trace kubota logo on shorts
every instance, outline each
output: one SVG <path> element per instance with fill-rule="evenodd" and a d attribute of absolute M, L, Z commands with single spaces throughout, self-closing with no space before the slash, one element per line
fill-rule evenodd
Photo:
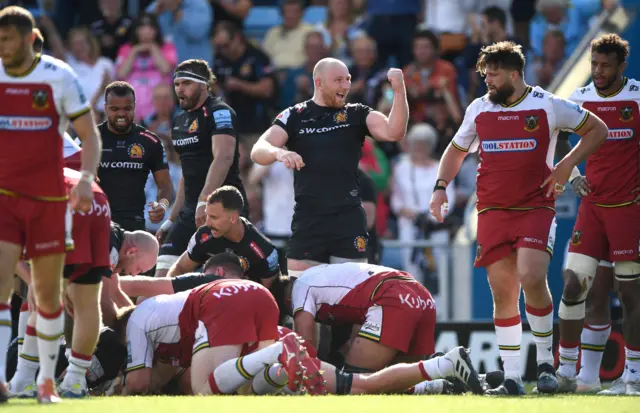
<path fill-rule="evenodd" d="M 625 129 L 609 129 L 607 140 L 624 140 L 631 139 L 634 135 L 634 130 L 632 129 L 627 128 Z"/>
<path fill-rule="evenodd" d="M 433 300 L 429 299 L 425 300 L 420 297 L 415 296 L 408 293 L 404 295 L 399 294 L 399 298 L 401 303 L 413 309 L 419 309 L 426 310 L 427 308 L 431 309 L 435 309 L 435 304 Z"/>
<path fill-rule="evenodd" d="M 482 142 L 482 152 L 523 152 L 532 151 L 536 149 L 537 145 L 536 139 L 530 138 L 526 139 L 521 139 L 499 140 L 487 140 Z"/>
<path fill-rule="evenodd" d="M 51 127 L 53 123 L 51 119 L 47 117 L 30 117 L 8 116 L 0 116 L 0 130 L 21 131 L 40 131 L 47 130 Z"/>

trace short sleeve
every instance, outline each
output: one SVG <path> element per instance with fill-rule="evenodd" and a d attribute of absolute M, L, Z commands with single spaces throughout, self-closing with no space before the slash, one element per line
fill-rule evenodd
<path fill-rule="evenodd" d="M 293 315 L 300 311 L 304 311 L 312 314 L 315 319 L 316 313 L 316 305 L 311 293 L 311 287 L 305 281 L 301 279 L 297 279 L 294 284 L 292 291 L 292 301 Z"/>
<path fill-rule="evenodd" d="M 265 276 L 262 278 L 270 278 L 280 273 L 279 260 L 279 256 L 278 252 L 276 248 L 270 245 L 271 250 L 267 256 L 264 261 L 266 268 Z"/>
<path fill-rule="evenodd" d="M 576 103 L 572 101 L 563 99 L 555 96 L 551 96 L 553 112 L 556 124 L 555 129 L 566 129 L 578 132 L 585 124 L 590 115 L 589 111 L 586 110 Z"/>
<path fill-rule="evenodd" d="M 61 90 L 63 91 L 62 104 L 63 113 L 69 120 L 73 121 L 86 113 L 90 112 L 90 104 L 75 72 L 69 67 L 67 66 L 65 76 L 65 87 Z"/>
<path fill-rule="evenodd" d="M 194 262 L 201 264 L 205 263 L 209 256 L 207 244 L 212 238 L 208 228 L 205 226 L 199 228 L 196 232 L 191 238 L 188 244 L 187 249 L 187 253 L 190 259 Z"/>
<path fill-rule="evenodd" d="M 467 107 L 463 121 L 451 142 L 452 146 L 463 152 L 476 152 L 478 148 L 479 144 L 476 130 L 475 119 L 477 115 L 477 104 L 473 104 L 479 100 L 477 100 Z"/>
<path fill-rule="evenodd" d="M 149 168 L 152 173 L 162 170 L 169 169 L 167 162 L 165 161 L 166 157 L 165 158 L 164 148 L 161 142 L 158 139 L 158 142 L 153 144 L 151 156 L 149 160 Z"/>
<path fill-rule="evenodd" d="M 144 368 L 152 368 L 153 364 L 153 353 L 154 349 L 152 345 L 148 342 L 148 338 L 144 327 L 140 325 L 139 321 L 134 319 L 134 313 L 127 324 L 126 334 L 127 342 L 127 358 L 126 373 Z"/>
<path fill-rule="evenodd" d="M 229 135 L 235 138 L 237 137 L 237 133 L 235 127 L 235 116 L 230 109 L 226 108 L 221 108 L 213 111 L 212 115 L 213 123 L 212 132 L 212 136 L 219 135 Z"/>
<path fill-rule="evenodd" d="M 293 107 L 289 107 L 281 112 L 274 120 L 273 123 L 274 125 L 278 125 L 286 131 L 289 138 L 292 138 L 294 135 L 295 114 L 296 112 Z"/>
<path fill-rule="evenodd" d="M 355 106 L 356 113 L 361 125 L 362 129 L 362 133 L 366 136 L 371 136 L 366 122 L 369 115 L 373 110 L 372 108 L 366 105 L 358 103 Z"/>

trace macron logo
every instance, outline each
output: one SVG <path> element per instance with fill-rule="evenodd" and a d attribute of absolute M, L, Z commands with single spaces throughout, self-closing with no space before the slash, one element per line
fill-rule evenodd
<path fill-rule="evenodd" d="M 498 116 L 498 120 L 501 121 L 519 120 L 520 118 L 520 117 L 516 115 L 513 115 L 509 116 Z"/>
<path fill-rule="evenodd" d="M 624 140 L 631 139 L 634 135 L 634 131 L 631 129 L 610 129 L 608 135 L 607 140 Z"/>
<path fill-rule="evenodd" d="M 488 140 L 482 142 L 482 152 L 526 152 L 535 150 L 537 147 L 537 141 L 532 138 L 527 139 L 499 140 Z"/>

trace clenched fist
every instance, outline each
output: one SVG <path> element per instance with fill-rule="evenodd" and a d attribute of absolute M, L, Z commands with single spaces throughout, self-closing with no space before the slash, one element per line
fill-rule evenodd
<path fill-rule="evenodd" d="M 395 92 L 405 92 L 404 76 L 402 70 L 397 68 L 391 68 L 388 72 L 387 76 L 390 83 L 392 87 Z"/>

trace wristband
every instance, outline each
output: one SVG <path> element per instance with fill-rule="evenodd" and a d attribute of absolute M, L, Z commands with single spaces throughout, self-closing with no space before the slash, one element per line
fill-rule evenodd
<path fill-rule="evenodd" d="M 569 181 L 571 184 L 573 180 L 579 177 L 581 177 L 581 174 L 578 168 L 576 167 L 574 167 L 571 173 L 569 180 Z"/>
<path fill-rule="evenodd" d="M 433 192 L 435 192 L 439 190 L 441 190 L 446 191 L 446 187 L 444 186 L 439 185 L 435 185 L 433 189 Z"/>
<path fill-rule="evenodd" d="M 165 211 L 165 213 L 168 209 L 170 204 L 168 200 L 164 198 L 163 198 L 158 201 L 157 202 L 158 205 L 162 207 Z"/>
<path fill-rule="evenodd" d="M 199 201 L 197 204 L 196 211 L 202 206 L 205 206 L 206 208 L 207 202 L 205 201 Z"/>
<path fill-rule="evenodd" d="M 80 180 L 83 181 L 90 183 L 96 182 L 95 181 L 95 176 L 93 173 L 86 171 L 82 170 L 84 171 L 81 171 L 81 176 Z"/>
<path fill-rule="evenodd" d="M 166 232 L 172 227 L 173 223 L 170 219 L 168 219 L 164 221 L 160 227 L 160 230 L 164 232 Z"/>
<path fill-rule="evenodd" d="M 443 183 L 444 181 L 444 185 L 442 186 L 446 187 L 447 186 L 449 182 L 443 179 L 440 178 L 436 180 L 435 185 L 438 186 L 441 180 Z"/>

